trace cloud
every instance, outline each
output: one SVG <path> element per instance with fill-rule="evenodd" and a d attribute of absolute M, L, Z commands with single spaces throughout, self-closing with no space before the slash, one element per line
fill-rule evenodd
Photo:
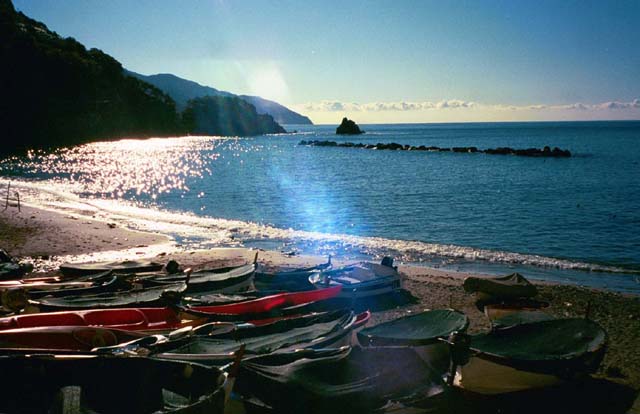
<path fill-rule="evenodd" d="M 638 99 L 634 99 L 633 101 L 629 102 L 622 102 L 616 101 L 606 102 L 599 105 L 600 109 L 623 109 L 636 108 L 640 108 L 640 100 Z"/>
<path fill-rule="evenodd" d="M 327 100 L 315 103 L 307 103 L 301 106 L 307 111 L 320 112 L 365 111 L 371 112 L 394 111 L 414 111 L 450 108 L 450 109 L 463 108 L 471 108 L 475 106 L 474 102 L 453 99 L 451 100 L 445 100 L 437 102 L 412 102 L 408 101 L 388 102 L 374 102 L 362 104 L 351 102 L 350 103 L 335 101 L 331 101 Z"/>
<path fill-rule="evenodd" d="M 640 109 L 640 98 L 629 102 L 612 101 L 595 104 L 576 103 L 568 104 L 534 104 L 528 105 L 486 104 L 456 99 L 451 99 L 434 102 L 428 101 L 416 102 L 410 101 L 358 103 L 352 102 L 344 102 L 327 100 L 314 103 L 307 103 L 300 106 L 305 110 L 311 112 L 391 112 L 396 111 L 400 112 L 417 111 L 442 110 L 473 109 L 487 109 L 501 111 L 546 111 L 550 110 L 581 111 L 607 111 Z"/>

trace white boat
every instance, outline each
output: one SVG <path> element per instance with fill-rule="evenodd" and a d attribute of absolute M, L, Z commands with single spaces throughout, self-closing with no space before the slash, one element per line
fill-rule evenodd
<path fill-rule="evenodd" d="M 316 272 L 309 276 L 309 281 L 318 288 L 325 288 L 331 286 L 342 285 L 342 291 L 337 297 L 351 299 L 359 299 L 394 292 L 403 288 L 403 283 L 402 276 L 397 272 L 397 267 L 393 266 L 393 260 L 389 258 L 384 258 L 381 264 L 377 264 L 368 262 L 362 262 L 329 271 L 320 272 Z"/>

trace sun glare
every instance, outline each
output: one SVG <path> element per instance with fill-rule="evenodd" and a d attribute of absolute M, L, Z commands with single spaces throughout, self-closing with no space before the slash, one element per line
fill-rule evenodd
<path fill-rule="evenodd" d="M 249 74 L 248 79 L 249 87 L 252 95 L 257 95 L 262 97 L 280 102 L 287 102 L 289 97 L 289 92 L 287 84 L 279 68 L 273 65 L 259 68 L 255 71 Z"/>

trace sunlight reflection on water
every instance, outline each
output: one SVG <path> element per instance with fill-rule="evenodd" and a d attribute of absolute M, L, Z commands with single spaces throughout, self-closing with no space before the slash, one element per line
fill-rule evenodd
<path fill-rule="evenodd" d="M 21 171 L 23 176 L 37 175 L 39 179 L 45 177 L 70 185 L 78 194 L 104 198 L 119 198 L 138 199 L 141 195 L 154 200 L 161 194 L 176 191 L 189 192 L 187 181 L 191 178 L 201 178 L 211 174 L 210 162 L 216 160 L 220 154 L 215 151 L 216 147 L 227 140 L 208 137 L 183 137 L 179 138 L 155 138 L 143 140 L 122 140 L 114 142 L 102 142 L 61 149 L 51 153 L 31 151 L 26 159 L 12 158 L 0 164 L 0 170 L 7 169 Z"/>

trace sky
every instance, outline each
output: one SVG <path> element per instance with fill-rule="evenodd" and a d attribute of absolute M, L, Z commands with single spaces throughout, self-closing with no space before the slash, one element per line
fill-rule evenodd
<path fill-rule="evenodd" d="M 15 7 L 65 37 L 73 37 L 89 48 L 96 47 L 118 59 L 126 68 L 144 74 L 171 73 L 218 89 L 270 98 L 310 117 L 316 123 L 337 123 L 346 115 L 360 123 L 626 119 L 640 119 L 640 0 L 491 1 L 329 0 L 316 1 L 198 0 L 14 0 Z"/>

